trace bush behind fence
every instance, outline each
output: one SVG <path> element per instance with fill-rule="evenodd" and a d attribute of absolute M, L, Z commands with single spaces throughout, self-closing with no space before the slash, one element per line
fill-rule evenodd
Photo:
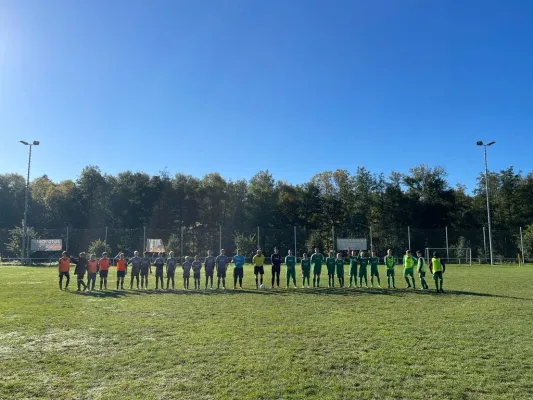
<path fill-rule="evenodd" d="M 370 229 L 354 229 L 348 226 L 331 226 L 320 229 L 308 229 L 304 227 L 271 228 L 253 227 L 238 230 L 227 227 L 178 227 L 174 229 L 155 229 L 149 228 L 121 229 L 103 227 L 91 229 L 62 228 L 56 229 L 32 229 L 28 231 L 28 239 L 62 239 L 63 249 L 72 255 L 88 250 L 95 241 L 105 242 L 112 255 L 122 251 L 129 257 L 135 250 L 143 251 L 147 239 L 162 239 L 166 251 L 172 250 L 177 256 L 196 255 L 204 255 L 208 250 L 212 250 L 217 254 L 221 248 L 227 249 L 230 254 L 238 247 L 247 257 L 260 247 L 268 257 L 276 246 L 285 255 L 289 249 L 295 250 L 299 256 L 305 252 L 311 252 L 315 246 L 324 252 L 336 249 L 336 238 L 366 238 L 369 250 L 371 246 L 381 256 L 390 248 L 394 254 L 399 255 L 409 248 L 413 250 L 429 248 L 472 248 L 472 259 L 485 259 L 489 257 L 488 233 L 482 229 L 476 230 L 430 229 L 406 228 L 374 231 Z M 493 253 L 495 258 L 516 259 L 518 254 L 522 253 L 520 243 L 520 231 L 500 231 L 493 232 Z M 4 259 L 20 257 L 21 235 L 14 230 L 0 229 L 0 253 Z M 30 252 L 31 258 L 47 258 L 58 255 L 46 252 Z"/>

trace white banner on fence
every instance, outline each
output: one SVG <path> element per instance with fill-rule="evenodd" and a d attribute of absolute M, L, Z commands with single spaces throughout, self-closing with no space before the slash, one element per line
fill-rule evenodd
<path fill-rule="evenodd" d="M 164 242 L 160 239 L 147 239 L 146 250 L 148 252 L 154 253 L 155 252 L 163 252 L 165 251 L 163 243 Z"/>
<path fill-rule="evenodd" d="M 61 251 L 62 249 L 62 239 L 32 239 L 31 242 L 31 251 Z"/>
<path fill-rule="evenodd" d="M 368 248 L 367 245 L 367 239 L 365 238 L 337 238 L 337 250 L 339 250 L 343 251 L 351 249 L 352 250 L 365 250 Z"/>

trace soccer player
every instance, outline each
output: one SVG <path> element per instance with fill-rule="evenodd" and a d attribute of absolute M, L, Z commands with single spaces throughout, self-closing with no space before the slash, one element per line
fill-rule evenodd
<path fill-rule="evenodd" d="M 227 289 L 225 284 L 227 269 L 227 265 L 230 261 L 229 257 L 226 256 L 225 251 L 224 249 L 221 249 L 220 255 L 216 257 L 215 262 L 217 269 L 217 288 L 220 288 L 221 280 L 223 289 Z"/>
<path fill-rule="evenodd" d="M 280 254 L 278 248 L 274 248 L 274 254 L 271 255 L 272 273 L 271 286 L 272 290 L 274 287 L 275 281 L 277 285 L 277 288 L 279 288 L 280 282 L 280 275 L 282 259 Z"/>
<path fill-rule="evenodd" d="M 378 286 L 380 289 L 381 287 L 379 272 L 379 259 L 376 255 L 376 253 L 373 249 L 371 252 L 371 256 L 369 257 L 370 269 L 371 283 L 371 287 L 374 287 L 374 276 L 376 277 Z"/>
<path fill-rule="evenodd" d="M 189 256 L 185 256 L 185 260 L 182 264 L 183 274 L 183 283 L 184 289 L 188 290 L 189 288 L 190 272 L 192 265 L 192 263 Z"/>
<path fill-rule="evenodd" d="M 416 253 L 418 258 L 417 263 L 417 272 L 418 272 L 422 288 L 421 289 L 421 290 L 425 290 L 429 289 L 429 287 L 425 279 L 426 271 L 425 261 L 420 250 L 416 250 L 418 251 Z"/>
<path fill-rule="evenodd" d="M 259 285 L 263 285 L 264 266 L 264 262 L 265 258 L 261 251 L 262 250 L 257 250 L 256 256 L 255 254 L 252 259 L 252 263 L 254 266 L 254 273 L 255 277 L 256 289 L 258 289 Z M 259 275 L 259 280 L 258 278 Z"/>
<path fill-rule="evenodd" d="M 329 256 L 330 257 L 326 258 L 326 264 L 328 276 L 328 288 L 333 287 L 334 287 L 335 274 L 335 270 L 336 260 L 334 256 L 334 252 L 330 250 L 329 255 Z"/>
<path fill-rule="evenodd" d="M 437 293 L 444 293 L 443 288 L 443 274 L 445 271 L 445 265 L 444 261 L 439 258 L 439 254 L 436 252 L 434 252 L 430 263 L 429 268 L 432 274 L 433 279 L 435 283 Z M 439 281 L 440 283 L 440 290 L 439 287 Z"/>
<path fill-rule="evenodd" d="M 404 271 L 403 269 L 404 278 L 407 284 L 407 288 L 412 288 L 410 287 L 416 288 L 415 284 L 414 271 L 414 267 L 417 263 L 417 259 L 411 255 L 411 251 L 410 250 L 406 250 L 406 253 L 403 258 Z M 412 283 L 412 287 L 409 279 L 409 275 L 411 277 Z"/>
<path fill-rule="evenodd" d="M 304 289 L 306 280 L 307 280 L 307 288 L 311 287 L 310 286 L 310 277 L 311 265 L 311 261 L 308 257 L 307 253 L 303 253 L 303 258 L 301 262 L 302 278 L 302 289 L 303 287 Z"/>
<path fill-rule="evenodd" d="M 131 274 L 130 285 L 130 289 L 134 288 L 133 287 L 134 279 L 136 280 L 136 285 L 138 290 L 139 288 L 139 278 L 141 263 L 141 258 L 139 257 L 139 253 L 138 251 L 134 251 L 134 257 L 133 257 L 127 261 L 128 266 L 130 263 L 132 266 L 130 274 Z"/>
<path fill-rule="evenodd" d="M 351 253 L 349 259 L 349 273 L 350 281 L 349 285 L 350 289 L 352 286 L 352 280 L 353 282 L 353 287 L 356 288 L 357 286 L 357 282 L 358 260 L 357 253 L 358 252 L 354 251 L 349 252 Z"/>
<path fill-rule="evenodd" d="M 366 258 L 366 252 L 363 250 L 361 250 L 358 259 L 359 265 L 358 278 L 359 276 L 360 287 L 363 287 L 363 278 L 365 282 L 365 287 L 368 288 L 367 267 L 369 263 L 369 260 L 367 256 Z"/>
<path fill-rule="evenodd" d="M 124 289 L 124 282 L 125 276 L 127 272 L 127 263 L 122 252 L 117 257 L 115 257 L 116 261 L 117 281 L 117 291 L 119 288 L 119 284 L 121 289 Z"/>
<path fill-rule="evenodd" d="M 80 291 L 82 285 L 84 289 L 84 291 L 87 290 L 87 286 L 84 281 L 84 276 L 87 270 L 87 260 L 85 252 L 81 252 L 78 259 L 71 259 L 72 262 L 76 265 L 74 273 L 74 275 L 77 275 L 77 291 Z"/>
<path fill-rule="evenodd" d="M 294 288 L 297 288 L 296 281 L 296 257 L 292 254 L 292 250 L 288 250 L 288 254 L 285 258 L 286 272 L 286 287 L 288 290 L 291 277 L 292 279 Z"/>
<path fill-rule="evenodd" d="M 191 267 L 192 265 L 194 284 L 194 289 L 200 289 L 201 277 L 201 272 L 202 264 L 199 260 L 198 256 L 195 256 L 194 261 L 193 260 Z"/>
<path fill-rule="evenodd" d="M 320 278 L 322 267 L 322 265 L 324 261 L 324 257 L 321 253 L 320 255 L 318 248 L 315 248 L 313 253 L 311 257 L 311 263 L 313 266 L 313 287 L 320 287 Z"/>
<path fill-rule="evenodd" d="M 391 280 L 392 282 L 392 287 L 395 288 L 395 269 L 394 271 L 395 264 L 395 260 L 391 249 L 387 249 L 387 254 L 384 258 L 384 262 L 386 267 L 386 271 L 388 288 L 391 288 Z"/>
<path fill-rule="evenodd" d="M 174 291 L 175 287 L 175 274 L 177 263 L 176 257 L 175 259 L 174 256 L 174 252 L 170 250 L 169 255 L 169 256 L 166 261 L 167 269 L 166 267 L 167 279 L 166 289 L 169 290 L 169 283 L 172 282 L 172 288 Z"/>
<path fill-rule="evenodd" d="M 95 286 L 96 278 L 98 267 L 98 263 L 95 254 L 91 254 L 89 260 L 87 264 L 88 280 L 87 284 L 88 290 L 94 290 Z"/>
<path fill-rule="evenodd" d="M 66 279 L 65 289 L 68 289 L 68 287 L 70 280 L 70 258 L 68 257 L 66 252 L 62 252 L 62 256 L 59 260 L 59 265 L 58 269 L 59 275 L 59 290 L 63 290 L 62 284 L 64 276 Z"/>
<path fill-rule="evenodd" d="M 103 252 L 101 257 L 98 262 L 98 267 L 100 279 L 100 289 L 101 291 L 103 286 L 106 290 L 107 288 L 107 282 L 108 274 L 110 263 L 107 252 Z"/>
<path fill-rule="evenodd" d="M 154 264 L 156 268 L 156 285 L 155 289 L 158 290 L 159 288 L 159 282 L 162 291 L 164 288 L 164 270 L 165 260 L 163 257 L 163 253 L 159 251 L 158 256 L 154 261 L 153 265 Z"/>
<path fill-rule="evenodd" d="M 239 254 L 239 250 L 237 248 L 237 252 L 235 256 L 233 257 L 234 269 L 233 274 L 234 272 L 234 287 L 232 288 L 236 289 L 237 281 L 238 279 L 239 283 L 239 287 L 242 289 L 243 272 L 243 268 L 245 263 L 245 257 Z M 257 273 L 256 275 L 256 288 L 257 286 Z"/>
<path fill-rule="evenodd" d="M 206 276 L 205 285 L 205 289 L 209 288 L 208 287 L 208 283 L 210 280 L 210 288 L 213 289 L 213 277 L 215 265 L 215 257 L 211 254 L 214 253 L 210 250 L 209 249 L 207 256 L 204 261 L 205 271 L 205 278 Z"/>
<path fill-rule="evenodd" d="M 151 263 L 151 258 L 149 257 L 147 252 L 145 251 L 141 260 L 140 274 L 141 282 L 141 289 L 146 288 L 144 289 L 148 289 L 148 273 L 152 274 Z"/>
<path fill-rule="evenodd" d="M 344 261 L 340 252 L 337 255 L 335 260 L 336 272 L 339 283 L 339 285 L 342 289 L 344 286 Z"/>

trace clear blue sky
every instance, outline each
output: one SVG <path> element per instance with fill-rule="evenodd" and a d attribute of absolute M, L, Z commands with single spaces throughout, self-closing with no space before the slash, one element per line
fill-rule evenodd
<path fill-rule="evenodd" d="M 483 162 L 482 150 L 474 145 L 477 140 L 498 141 L 489 153 L 490 169 L 515 168 L 530 172 L 533 147 L 533 1 L 509 0 L 371 0 L 225 0 L 156 1 L 96 0 L 1 0 L 0 11 L 0 172 L 26 172 L 27 150 L 17 141 L 39 139 L 43 144 L 34 152 L 32 177 L 47 173 L 53 180 L 74 179 L 85 165 L 96 164 L 107 174 L 129 169 L 154 174 L 165 168 L 172 174 L 181 172 L 200 177 L 214 170 L 231 179 L 249 178 L 260 169 L 269 169 L 276 178 L 300 184 L 323 170 L 367 168 L 374 172 L 406 171 L 416 164 L 442 165 L 448 170 L 450 183 L 462 182 L 472 189 Z"/>

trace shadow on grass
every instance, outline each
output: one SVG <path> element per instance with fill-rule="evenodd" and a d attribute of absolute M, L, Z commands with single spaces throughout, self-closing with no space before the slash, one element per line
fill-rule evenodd
<path fill-rule="evenodd" d="M 342 296 L 352 297 L 367 296 L 389 296 L 402 297 L 415 295 L 424 296 L 437 296 L 441 297 L 458 296 L 467 296 L 497 298 L 520 300 L 533 301 L 533 298 L 527 298 L 476 292 L 453 290 L 447 290 L 443 293 L 436 293 L 435 290 L 401 289 L 351 288 L 300 288 L 296 289 L 292 288 L 286 289 L 245 289 L 191 289 L 187 290 L 183 289 L 159 289 L 161 290 L 151 289 L 98 290 L 90 291 L 69 291 L 69 293 L 84 296 L 100 298 L 118 298 L 130 296 L 163 295 L 201 295 L 199 296 L 235 295 L 248 294 L 266 296 L 288 296 L 297 295 Z"/>

